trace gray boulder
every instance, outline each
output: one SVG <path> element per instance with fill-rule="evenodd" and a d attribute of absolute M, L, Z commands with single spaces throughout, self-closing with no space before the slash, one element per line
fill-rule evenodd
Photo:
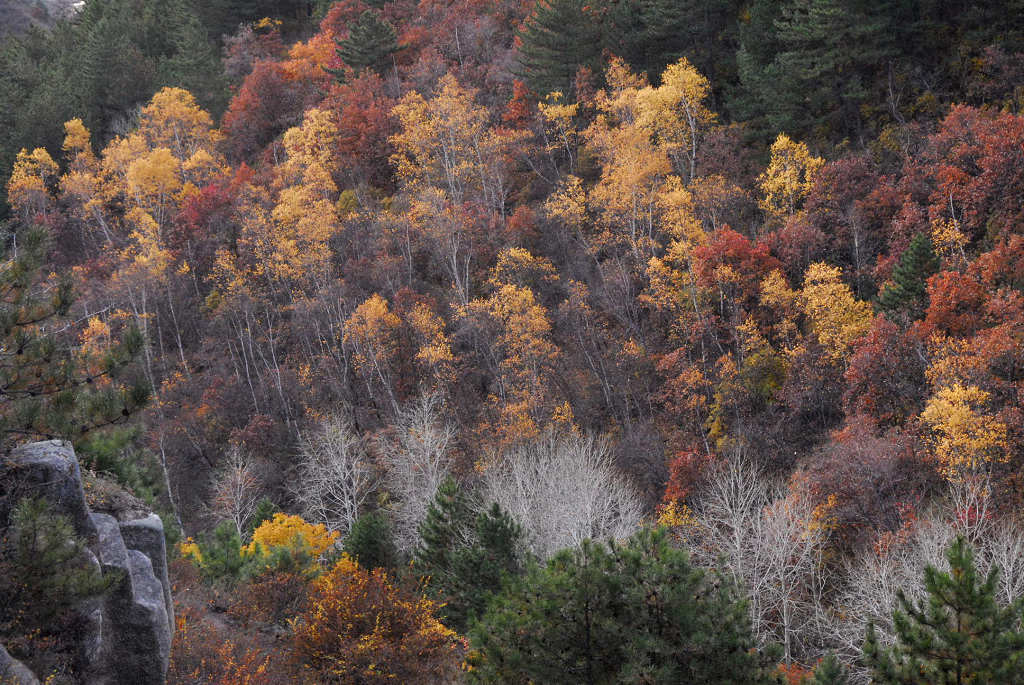
<path fill-rule="evenodd" d="M 126 494 L 112 498 L 124 505 L 107 510 L 111 513 L 90 512 L 85 498 L 81 473 L 73 450 L 66 443 L 51 441 L 19 447 L 6 457 L 0 457 L 0 517 L 7 516 L 18 499 L 27 496 L 44 497 L 54 510 L 68 517 L 77 532 L 86 538 L 89 546 L 88 561 L 97 566 L 103 575 L 116 577 L 117 581 L 106 594 L 80 607 L 85 627 L 76 638 L 78 650 L 87 665 L 83 681 L 92 685 L 161 685 L 165 681 L 174 626 L 172 600 L 167 570 L 166 547 L 162 522 L 157 515 L 138 509 L 138 501 Z M 29 675 L 27 669 L 4 651 L 0 656 L 0 683 L 7 685 L 2 668 L 20 668 Z M 38 683 L 35 678 L 24 683 Z"/>
<path fill-rule="evenodd" d="M 120 580 L 89 615 L 89 628 L 99 634 L 83 635 L 83 652 L 89 664 L 88 682 L 100 685 L 131 682 L 146 685 L 163 683 L 168 664 L 173 624 L 168 620 L 169 592 L 165 595 L 165 585 L 154 571 L 154 565 L 147 553 L 132 548 L 140 539 L 161 564 L 162 574 L 166 579 L 166 564 L 163 545 L 155 546 L 154 535 L 159 534 L 162 543 L 163 530 L 158 516 L 141 520 L 144 525 L 127 527 L 135 537 L 127 541 L 122 534 L 126 527 L 108 514 L 95 513 L 90 516 L 98 532 L 98 539 L 94 548 L 104 574 L 118 574 Z"/>
<path fill-rule="evenodd" d="M 14 504 L 23 497 L 41 497 L 48 501 L 55 512 L 67 516 L 77 533 L 87 539 L 93 539 L 96 534 L 85 500 L 79 464 L 72 448 L 68 442 L 52 440 L 24 445 L 13 450 L 9 455 L 0 457 L 0 521 L 6 521 Z"/>
<path fill-rule="evenodd" d="M 155 576 L 161 582 L 169 629 L 173 634 L 174 626 L 173 603 L 167 565 L 166 542 L 163 525 L 159 516 L 151 513 L 146 517 L 119 523 L 121 534 L 128 548 L 142 552 L 151 562 Z"/>
<path fill-rule="evenodd" d="M 20 661 L 13 659 L 3 646 L 0 644 L 0 682 L 4 685 L 39 685 L 38 679 Z"/>

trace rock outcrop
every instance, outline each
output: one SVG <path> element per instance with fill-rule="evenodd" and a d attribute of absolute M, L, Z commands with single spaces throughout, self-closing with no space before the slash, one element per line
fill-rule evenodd
<path fill-rule="evenodd" d="M 0 682 L 4 685 L 39 685 L 39 681 L 30 670 L 17 660 L 13 659 L 2 645 L 0 645 Z"/>
<path fill-rule="evenodd" d="M 48 441 L 22 446 L 0 460 L 0 519 L 5 521 L 14 502 L 25 496 L 45 498 L 54 510 L 68 517 L 76 532 L 86 540 L 93 559 L 104 575 L 109 574 L 120 579 L 106 595 L 81 609 L 89 627 L 77 639 L 86 667 L 83 681 L 92 685 L 114 685 L 124 683 L 147 685 L 164 683 L 169 661 L 170 644 L 174 628 L 173 607 L 168 577 L 163 524 L 158 516 L 133 506 L 101 513 L 90 511 L 83 487 L 82 475 L 73 450 L 66 442 Z M 14 660 L 0 646 L 0 682 L 5 682 L 5 667 L 27 684 L 37 682 L 22 664 Z"/>

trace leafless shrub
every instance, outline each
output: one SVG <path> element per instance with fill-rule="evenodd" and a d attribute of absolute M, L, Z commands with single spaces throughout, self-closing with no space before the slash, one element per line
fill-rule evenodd
<path fill-rule="evenodd" d="M 231 519 L 240 537 L 244 537 L 248 525 L 255 513 L 262 489 L 260 481 L 247 457 L 238 446 L 231 446 L 226 456 L 225 463 L 214 475 L 212 485 L 211 511 L 218 520 Z"/>
<path fill-rule="evenodd" d="M 775 642 L 782 644 L 786 660 L 803 657 L 814 650 L 813 628 L 824 585 L 822 557 L 828 533 L 815 519 L 813 503 L 799 492 L 789 492 L 769 481 L 759 468 L 740 457 L 721 466 L 711 476 L 696 513 L 697 528 L 691 542 L 695 556 L 705 564 L 718 566 L 731 575 L 748 596 L 751 616 L 756 635 L 762 643 Z"/>
<path fill-rule="evenodd" d="M 454 424 L 444 418 L 442 401 L 437 394 L 428 394 L 421 397 L 401 410 L 391 431 L 377 443 L 386 471 L 386 482 L 393 500 L 393 521 L 396 545 L 403 551 L 411 551 L 418 543 L 418 529 L 438 488 L 451 469 L 449 449 L 456 436 Z"/>
<path fill-rule="evenodd" d="M 320 423 L 318 427 L 301 435 L 299 460 L 296 481 L 292 490 L 305 518 L 312 522 L 319 523 L 346 535 L 368 498 L 376 488 L 379 480 L 376 468 L 366 451 L 364 441 L 356 433 L 350 421 L 339 416 L 333 416 Z"/>
<path fill-rule="evenodd" d="M 549 431 L 536 440 L 513 449 L 488 470 L 484 477 L 483 504 L 496 502 L 522 526 L 526 543 L 532 552 L 544 559 L 561 549 L 578 545 L 583 539 L 604 540 L 610 538 L 621 539 L 630 536 L 641 523 L 643 513 L 639 498 L 613 466 L 607 441 L 591 436 L 561 436 Z"/>

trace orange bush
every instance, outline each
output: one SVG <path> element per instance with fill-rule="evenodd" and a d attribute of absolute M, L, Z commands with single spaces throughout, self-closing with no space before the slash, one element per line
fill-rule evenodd
<path fill-rule="evenodd" d="M 456 673 L 461 654 L 455 633 L 443 626 L 434 616 L 439 605 L 408 590 L 390 584 L 383 570 L 365 571 L 345 555 L 334 567 L 315 582 L 307 610 L 293 622 L 295 655 L 302 665 L 316 673 L 317 682 L 346 683 L 443 682 Z"/>

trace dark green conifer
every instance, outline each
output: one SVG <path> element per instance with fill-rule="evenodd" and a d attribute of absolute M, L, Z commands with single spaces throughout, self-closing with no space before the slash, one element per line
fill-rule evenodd
<path fill-rule="evenodd" d="M 558 91 L 569 97 L 572 92 L 576 74 L 581 67 L 587 67 L 595 74 L 602 74 L 601 55 L 605 42 L 603 4 L 581 0 L 538 0 L 533 12 L 529 15 L 517 35 L 521 42 L 519 53 L 520 74 L 533 92 L 541 96 Z"/>
<path fill-rule="evenodd" d="M 180 1 L 172 4 L 168 35 L 172 53 L 160 63 L 161 83 L 186 89 L 194 95 L 201 107 L 217 116 L 225 109 L 229 97 L 218 53 L 208 36 L 207 30 L 189 6 Z"/>
<path fill-rule="evenodd" d="M 397 566 L 399 557 L 395 544 L 390 523 L 383 511 L 373 511 L 362 515 L 355 521 L 343 542 L 343 550 L 361 566 L 367 569 L 383 568 L 389 570 L 393 569 Z"/>
<path fill-rule="evenodd" d="M 860 123 L 860 107 L 869 98 L 868 86 L 877 73 L 877 66 L 892 55 L 888 35 L 888 18 L 883 14 L 858 10 L 850 3 L 837 0 L 758 0 L 748 9 L 751 20 L 742 30 L 742 46 L 737 58 L 742 88 L 737 99 L 738 109 L 751 116 L 764 115 L 767 128 L 773 133 L 782 130 L 804 137 L 810 135 L 829 136 L 858 130 Z"/>
<path fill-rule="evenodd" d="M 893 272 L 893 283 L 884 289 L 879 296 L 878 305 L 880 310 L 892 316 L 904 315 L 913 321 L 921 318 L 928 307 L 927 288 L 927 279 L 937 271 L 939 264 L 929 237 L 920 232 L 912 240 L 900 259 Z"/>
<path fill-rule="evenodd" d="M 255 510 L 245 532 L 246 540 L 251 540 L 253 533 L 263 522 L 271 520 L 274 514 L 279 511 L 278 507 L 267 497 L 263 497 L 258 502 Z"/>
<path fill-rule="evenodd" d="M 589 683 L 594 684 L 633 682 L 668 683 L 774 683 L 774 652 L 763 659 L 757 651 L 746 606 L 726 577 L 692 566 L 685 552 L 670 546 L 664 531 L 643 530 L 623 545 L 604 545 L 585 541 L 579 548 L 560 552 L 544 566 L 536 566 L 493 600 L 483 618 L 472 628 L 473 668 L 469 674 L 473 682 Z"/>
<path fill-rule="evenodd" d="M 224 582 L 231 585 L 238 580 L 246 569 L 248 558 L 242 554 L 243 544 L 233 522 L 225 520 L 221 522 L 212 532 L 207 534 L 199 546 L 201 551 L 202 559 L 200 566 L 205 576 L 212 580 Z"/>
<path fill-rule="evenodd" d="M 441 576 L 450 570 L 452 552 L 466 544 L 467 532 L 472 516 L 469 504 L 455 480 L 449 476 L 441 483 L 435 496 L 419 529 L 421 543 L 414 553 L 414 568 L 422 575 L 430 576 L 434 582 L 442 582 Z"/>
<path fill-rule="evenodd" d="M 63 672 L 74 673 L 78 659 L 70 639 L 82 630 L 84 618 L 79 609 L 83 601 L 101 595 L 121 579 L 111 572 L 104 577 L 98 568 L 87 560 L 84 541 L 77 536 L 68 518 L 54 512 L 45 499 L 23 498 L 14 506 L 9 522 L 0 522 L 0 608 L 0 641 L 16 656 L 41 673 Z"/>
<path fill-rule="evenodd" d="M 492 595 L 500 591 L 505 580 L 518 574 L 521 568 L 518 548 L 521 538 L 521 529 L 510 516 L 494 502 L 491 509 L 478 515 L 476 520 L 473 543 L 454 552 L 452 556 L 451 581 L 447 590 L 448 604 L 445 608 L 446 624 L 463 634 L 472 621 L 482 615 Z"/>
<path fill-rule="evenodd" d="M 144 404 L 148 398 L 148 385 L 140 378 L 121 384 L 116 378 L 142 347 L 141 334 L 133 328 L 91 368 L 79 368 L 76 332 L 64 324 L 72 299 L 72 288 L 69 278 L 62 278 L 53 283 L 41 283 L 38 274 L 46 250 L 46 236 L 44 230 L 33 228 L 19 235 L 16 251 L 12 248 L 0 266 L 0 447 L 33 438 L 76 438 L 93 429 L 118 423 Z"/>
<path fill-rule="evenodd" d="M 367 9 L 360 16 L 357 21 L 349 26 L 349 34 L 345 39 L 336 41 L 337 45 L 336 51 L 343 64 L 358 73 L 364 69 L 371 69 L 379 74 L 383 74 L 391 64 L 392 55 L 399 50 L 395 29 L 389 22 L 381 18 L 377 10 Z M 344 69 L 328 70 L 340 80 L 344 75 Z"/>
<path fill-rule="evenodd" d="M 950 572 L 943 572 L 931 566 L 926 567 L 924 581 L 927 597 L 919 602 L 909 601 L 901 590 L 898 595 L 899 609 L 893 612 L 896 641 L 891 647 L 881 646 L 873 624 L 869 625 L 864 650 L 864 662 L 871 668 L 874 682 L 883 685 L 942 685 L 958 683 L 1024 683 L 1024 633 L 1021 629 L 1022 598 L 1005 608 L 996 603 L 998 569 L 993 569 L 982 581 L 974 564 L 973 551 L 961 535 L 955 540 L 946 554 L 950 567 Z"/>
<path fill-rule="evenodd" d="M 833 653 L 829 653 L 818 665 L 815 670 L 809 685 L 848 685 L 849 681 L 849 676 L 846 669 L 837 657 Z"/>
<path fill-rule="evenodd" d="M 499 592 L 506 576 L 518 573 L 520 568 L 518 547 L 521 537 L 521 529 L 497 504 L 474 517 L 470 503 L 450 476 L 441 486 L 420 529 L 422 543 L 415 556 L 413 569 L 425 579 L 428 593 L 446 603 L 440 615 L 445 624 L 459 632 L 464 632 L 472 620 L 482 613 L 491 594 Z"/>
<path fill-rule="evenodd" d="M 636 0 L 640 15 L 641 34 L 629 40 L 641 48 L 637 57 L 629 58 L 636 70 L 646 72 L 650 82 L 656 84 L 666 66 L 686 57 L 717 89 L 735 76 L 735 52 L 737 47 L 736 18 L 743 3 L 736 0 Z"/>

